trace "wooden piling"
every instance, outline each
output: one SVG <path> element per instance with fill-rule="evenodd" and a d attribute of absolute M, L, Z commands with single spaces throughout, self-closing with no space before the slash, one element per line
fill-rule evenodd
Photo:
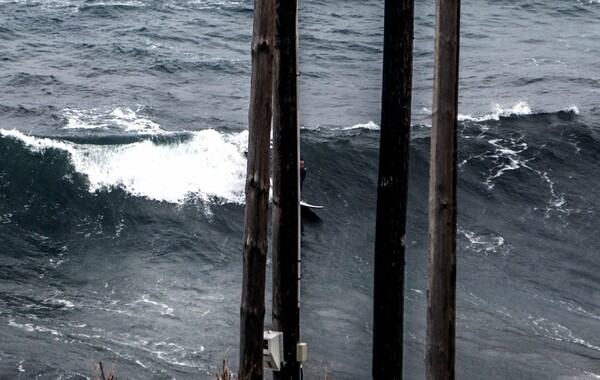
<path fill-rule="evenodd" d="M 299 131 L 297 97 L 297 1 L 288 1 L 276 0 L 276 39 L 273 128 L 273 236 L 272 240 L 273 274 L 273 295 L 272 328 L 283 333 L 283 364 L 280 371 L 273 372 L 273 380 L 289 379 L 296 380 L 300 378 L 300 367 L 296 359 L 297 345 L 300 333 L 300 267 L 300 232 L 299 149 Z"/>
<path fill-rule="evenodd" d="M 240 314 L 240 354 L 238 378 L 246 380 L 263 380 L 263 335 L 264 329 L 266 261 L 268 246 L 268 203 L 270 182 L 269 169 L 269 153 L 272 112 L 273 61 L 274 51 L 275 9 L 275 0 L 255 0 L 252 48 L 252 71 L 250 100 L 248 121 L 249 129 L 247 175 L 245 188 L 246 194 L 245 225 L 244 229 L 242 294 Z"/>
<path fill-rule="evenodd" d="M 375 247 L 374 284 L 374 296 L 373 379 L 402 379 L 403 358 L 404 269 L 405 265 L 405 239 L 407 206 L 409 150 L 411 118 L 414 6 L 414 0 L 385 0 L 383 73 L 380 150 Z"/>
<path fill-rule="evenodd" d="M 429 198 L 429 272 L 426 347 L 426 378 L 432 380 L 455 379 L 456 267 L 456 230 L 457 210 L 456 193 L 457 171 L 457 133 L 458 97 L 460 0 L 436 0 L 436 33 L 431 150 Z"/>

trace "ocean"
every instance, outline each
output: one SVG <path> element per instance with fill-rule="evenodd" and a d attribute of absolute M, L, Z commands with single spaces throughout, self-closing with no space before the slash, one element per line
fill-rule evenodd
<path fill-rule="evenodd" d="M 92 379 L 99 375 L 96 362 L 125 379 L 213 379 L 224 358 L 237 370 L 239 336 L 248 113 L 250 86 L 253 1 L 241 0 L 0 0 L 0 379 Z M 600 0 L 464 0 L 461 5 L 458 184 L 456 373 L 457 379 L 600 379 L 600 164 Z M 302 370 L 306 379 L 319 379 L 329 370 L 335 379 L 367 379 L 371 377 L 373 269 L 383 42 L 383 0 L 300 1 L 299 98 L 302 155 L 308 168 L 303 197 L 325 208 L 302 215 L 302 271 L 301 340 L 308 344 L 308 361 Z M 414 67 L 406 267 L 404 374 L 407 379 L 424 378 L 428 247 L 427 214 L 435 17 L 435 1 L 415 1 Z M 267 263 L 267 330 L 270 326 L 271 260 Z"/>

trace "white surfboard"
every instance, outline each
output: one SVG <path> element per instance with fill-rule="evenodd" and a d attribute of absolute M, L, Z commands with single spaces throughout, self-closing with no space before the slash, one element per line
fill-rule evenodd
<path fill-rule="evenodd" d="M 309 208 L 318 209 L 322 209 L 323 207 L 324 206 L 318 205 L 316 205 L 310 204 L 302 200 L 301 199 L 300 204 L 301 206 Z"/>

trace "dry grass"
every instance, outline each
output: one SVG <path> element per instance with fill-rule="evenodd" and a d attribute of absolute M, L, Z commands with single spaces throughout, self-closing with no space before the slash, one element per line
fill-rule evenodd
<path fill-rule="evenodd" d="M 326 362 L 324 366 L 322 380 L 332 380 L 334 379 L 333 374 L 333 367 L 331 363 L 330 362 Z"/>
<path fill-rule="evenodd" d="M 100 360 L 97 365 L 94 362 L 94 380 L 118 380 L 114 371 L 114 364 L 112 370 L 105 374 L 103 364 Z M 237 375 L 232 372 L 228 365 L 228 360 L 223 358 L 222 365 L 222 369 L 215 374 L 215 380 L 237 380 Z M 324 362 L 323 365 L 322 371 L 317 375 L 316 379 L 321 380 L 334 380 L 333 371 L 333 366 L 331 362 Z"/>
<path fill-rule="evenodd" d="M 228 361 L 225 359 L 223 359 L 223 366 L 221 371 L 216 373 L 216 380 L 236 380 L 237 376 L 231 372 L 231 371 L 228 366 Z"/>
<path fill-rule="evenodd" d="M 309 379 L 324 380 L 334 380 L 333 371 L 333 366 L 331 362 L 324 362 L 322 369 L 318 370 L 319 373 L 314 376 L 310 376 Z M 215 380 L 237 380 L 237 376 L 229 369 L 227 359 L 223 359 L 222 369 L 215 374 Z"/>
<path fill-rule="evenodd" d="M 321 366 L 318 365 L 314 366 L 313 365 L 303 368 L 304 374 L 304 379 L 311 380 L 334 380 L 335 378 L 333 374 L 333 365 L 330 361 L 322 362 Z"/>
<path fill-rule="evenodd" d="M 117 380 L 116 374 L 115 376 L 112 371 L 110 371 L 107 376 L 106 376 L 104 372 L 104 368 L 102 363 L 100 360 L 97 367 L 94 364 L 94 372 L 98 371 L 100 372 L 100 376 L 95 377 L 95 380 Z"/>

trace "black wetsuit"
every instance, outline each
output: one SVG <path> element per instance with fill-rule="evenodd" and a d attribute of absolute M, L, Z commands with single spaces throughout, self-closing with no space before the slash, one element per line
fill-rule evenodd
<path fill-rule="evenodd" d="M 300 170 L 301 189 L 301 193 L 302 191 L 303 183 L 306 176 L 306 169 L 305 167 L 301 167 Z"/>

